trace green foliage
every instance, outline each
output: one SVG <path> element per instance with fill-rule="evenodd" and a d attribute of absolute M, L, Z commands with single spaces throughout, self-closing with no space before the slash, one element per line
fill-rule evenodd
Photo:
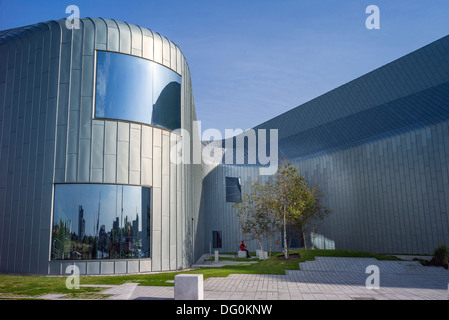
<path fill-rule="evenodd" d="M 284 161 L 278 168 L 277 172 L 265 183 L 258 181 L 252 185 L 250 190 L 242 196 L 242 201 L 234 204 L 240 221 L 240 226 L 243 233 L 253 239 L 257 240 L 263 252 L 262 241 L 264 237 L 270 236 L 271 241 L 275 232 L 283 231 L 284 235 L 284 255 L 287 260 L 288 254 L 287 226 L 293 227 L 298 232 L 304 232 L 308 226 L 316 226 L 316 222 L 322 219 L 331 212 L 323 206 L 322 201 L 324 196 L 321 190 L 316 186 L 310 187 L 303 176 L 300 175 L 299 170 L 291 163 Z"/>
<path fill-rule="evenodd" d="M 271 232 L 275 227 L 276 222 L 271 213 L 268 206 L 268 191 L 261 182 L 258 181 L 252 185 L 249 192 L 243 194 L 241 202 L 234 203 L 234 206 L 237 210 L 237 215 L 239 219 L 242 232 L 247 236 L 257 240 L 262 251 L 264 251 L 262 243 L 263 238 L 271 233 Z"/>
<path fill-rule="evenodd" d="M 440 265 L 443 266 L 447 268 L 448 263 L 449 251 L 448 247 L 444 244 L 441 244 L 441 245 L 436 248 L 435 247 L 433 258 L 435 262 L 436 265 Z"/>

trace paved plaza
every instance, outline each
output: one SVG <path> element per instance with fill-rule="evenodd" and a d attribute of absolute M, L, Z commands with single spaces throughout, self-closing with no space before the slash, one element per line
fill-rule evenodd
<path fill-rule="evenodd" d="M 441 267 L 425 267 L 416 261 L 381 261 L 370 258 L 352 258 L 316 257 L 315 261 L 300 263 L 300 270 L 288 270 L 285 275 L 241 274 L 231 274 L 226 277 L 212 277 L 204 280 L 204 300 L 210 300 L 448 300 L 449 271 Z M 136 283 L 126 283 L 118 286 L 105 286 L 105 290 L 100 293 L 110 295 L 107 299 L 112 300 L 161 300 L 174 299 L 174 287 L 154 286 L 140 286 Z M 366 272 L 368 266 L 376 266 L 379 274 L 379 288 L 368 288 L 376 283 L 367 280 L 373 274 Z M 62 295 L 46 295 L 41 298 L 54 299 L 63 299 Z"/>

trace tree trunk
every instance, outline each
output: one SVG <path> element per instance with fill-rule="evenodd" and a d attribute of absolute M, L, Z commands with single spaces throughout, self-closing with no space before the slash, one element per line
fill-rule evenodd
<path fill-rule="evenodd" d="M 284 253 L 285 259 L 288 259 L 287 243 L 286 228 L 286 210 L 285 201 L 284 204 L 284 222 L 283 220 L 284 228 Z"/>
<path fill-rule="evenodd" d="M 264 250 L 263 252 L 263 246 L 261 241 L 260 241 L 258 237 L 256 238 L 258 242 L 262 252 L 262 257 L 263 255 Z"/>
<path fill-rule="evenodd" d="M 304 247 L 305 250 L 307 250 L 306 238 L 304 230 L 304 229 L 303 225 L 301 228 L 302 232 Z"/>

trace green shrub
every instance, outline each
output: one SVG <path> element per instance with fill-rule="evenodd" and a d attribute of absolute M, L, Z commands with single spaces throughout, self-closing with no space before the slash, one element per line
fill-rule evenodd
<path fill-rule="evenodd" d="M 448 263 L 449 251 L 448 247 L 444 244 L 439 245 L 434 251 L 434 253 L 433 257 L 437 265 L 441 265 L 447 267 Z"/>

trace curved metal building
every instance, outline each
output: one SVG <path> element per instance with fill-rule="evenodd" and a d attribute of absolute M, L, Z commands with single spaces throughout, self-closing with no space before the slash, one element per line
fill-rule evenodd
<path fill-rule="evenodd" d="M 174 155 L 193 155 L 201 147 L 188 64 L 179 48 L 166 38 L 145 28 L 113 20 L 82 18 L 78 27 L 66 25 L 66 18 L 0 32 L 0 273 L 65 274 L 68 266 L 77 265 L 81 274 L 120 274 L 183 269 L 191 266 L 203 253 L 212 251 L 235 252 L 243 237 L 233 205 L 260 175 L 260 164 L 250 164 L 240 160 L 239 164 L 175 162 L 170 158 Z M 311 183 L 318 183 L 325 195 L 325 205 L 334 212 L 308 238 L 316 248 L 330 248 L 401 254 L 431 254 L 436 246 L 449 240 L 449 37 L 445 37 L 266 122 L 253 129 L 260 130 L 278 129 L 277 156 L 291 160 Z M 256 241 L 248 241 L 249 251 L 258 250 Z M 190 149 L 180 151 L 175 147 L 181 142 Z M 228 149 L 223 154 L 224 158 L 237 149 Z M 244 150 L 244 161 L 253 156 Z M 281 240 L 273 248 L 281 250 Z"/>
<path fill-rule="evenodd" d="M 202 237 L 202 229 L 198 230 L 201 189 L 201 168 L 197 165 L 176 165 L 169 161 L 170 147 L 180 138 L 172 129 L 181 128 L 191 131 L 192 122 L 196 119 L 189 69 L 183 54 L 175 44 L 159 34 L 138 26 L 112 20 L 83 18 L 77 29 L 66 27 L 66 18 L 0 32 L 0 255 L 0 271 L 16 273 L 65 274 L 67 265 L 77 264 L 81 274 L 106 274 L 174 270 L 190 266 L 202 251 L 193 241 Z"/>

